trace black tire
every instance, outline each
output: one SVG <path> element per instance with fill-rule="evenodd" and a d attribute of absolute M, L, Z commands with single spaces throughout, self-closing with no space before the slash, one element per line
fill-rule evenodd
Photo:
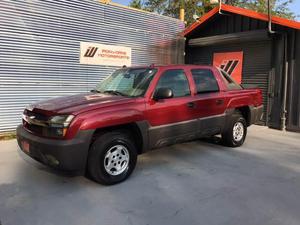
<path fill-rule="evenodd" d="M 229 123 L 229 124 L 222 134 L 222 143 L 226 146 L 233 147 L 237 147 L 241 146 L 244 142 L 247 134 L 247 124 L 245 119 L 239 111 L 235 111 Z M 237 136 L 235 135 L 234 137 L 234 132 L 233 130 L 235 125 L 241 125 L 242 123 L 243 133 L 242 138 L 240 139 L 234 138 Z"/>
<path fill-rule="evenodd" d="M 130 136 L 126 134 L 126 131 L 112 131 L 103 134 L 96 139 L 93 143 L 89 152 L 88 159 L 88 172 L 91 178 L 97 182 L 101 184 L 108 185 L 112 185 L 121 182 L 125 180 L 130 176 L 136 165 L 137 157 L 137 151 L 135 145 Z M 104 163 L 105 157 L 109 150 L 113 149 L 116 146 L 124 146 L 129 154 L 129 160 L 128 164 L 122 173 L 115 175 L 109 174 L 104 165 L 107 161 Z"/>

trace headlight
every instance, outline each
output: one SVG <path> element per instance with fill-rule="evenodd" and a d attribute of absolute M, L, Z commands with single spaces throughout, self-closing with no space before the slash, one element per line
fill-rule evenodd
<path fill-rule="evenodd" d="M 71 122 L 74 117 L 73 115 L 60 115 L 58 116 L 54 116 L 49 119 L 49 124 L 52 128 L 53 127 L 65 128 L 69 126 Z"/>
<path fill-rule="evenodd" d="M 60 116 L 55 116 L 51 117 L 48 121 L 49 127 L 48 132 L 48 136 L 53 137 L 63 137 L 65 136 L 69 126 L 74 117 L 73 115 L 58 115 Z"/>

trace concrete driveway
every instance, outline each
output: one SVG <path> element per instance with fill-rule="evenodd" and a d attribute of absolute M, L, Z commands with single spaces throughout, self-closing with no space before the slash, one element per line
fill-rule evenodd
<path fill-rule="evenodd" d="M 43 166 L 27 158 L 23 160 L 17 150 L 16 140 L 0 142 L 0 215 L 1 225 L 71 225 L 125 225 L 129 224 L 144 225 L 168 225 L 192 225 L 196 224 L 213 225 L 300 225 L 300 134 L 271 130 L 264 127 L 253 126 L 249 130 L 248 137 L 243 147 L 234 149 L 228 148 L 209 142 L 199 141 L 177 145 L 148 153 L 139 157 L 137 167 L 129 180 L 114 186 L 103 186 L 95 183 L 83 177 L 71 177 L 55 174 Z"/>

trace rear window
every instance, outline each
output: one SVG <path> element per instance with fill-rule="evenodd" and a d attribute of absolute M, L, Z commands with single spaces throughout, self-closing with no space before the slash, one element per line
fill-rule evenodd
<path fill-rule="evenodd" d="M 240 90 L 243 88 L 237 83 L 236 82 L 236 81 L 230 77 L 230 75 L 228 74 L 223 70 L 219 68 L 219 71 L 222 76 L 220 76 L 224 79 L 223 80 L 225 83 L 229 91 L 230 90 Z"/>
<path fill-rule="evenodd" d="M 219 91 L 219 87 L 214 75 L 212 71 L 208 69 L 192 69 L 191 71 L 194 81 L 196 85 L 197 91 L 198 94 L 205 93 L 213 92 L 217 92 Z"/>

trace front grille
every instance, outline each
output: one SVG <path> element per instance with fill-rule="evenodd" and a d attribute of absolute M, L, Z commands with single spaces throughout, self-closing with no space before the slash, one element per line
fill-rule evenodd
<path fill-rule="evenodd" d="M 47 121 L 49 118 L 46 116 L 39 113 L 36 113 L 32 111 L 30 111 L 26 109 L 24 110 L 24 114 L 30 117 L 30 116 L 34 116 L 35 118 L 35 119 L 43 121 Z"/>
<path fill-rule="evenodd" d="M 24 128 L 31 132 L 31 133 L 39 135 L 45 136 L 47 132 L 47 127 L 37 124 L 32 123 L 29 121 L 25 121 L 23 118 L 23 124 Z M 44 115 L 30 111 L 25 109 L 24 111 L 24 115 L 34 118 L 34 120 L 39 122 L 40 123 L 45 123 L 48 121 L 48 117 Z"/>
<path fill-rule="evenodd" d="M 23 121 L 23 123 L 24 127 L 32 133 L 36 134 L 43 135 L 43 129 L 44 127 L 28 123 L 29 122 Z"/>
<path fill-rule="evenodd" d="M 39 136 L 41 136 L 53 138 L 60 138 L 63 133 L 63 128 L 53 127 L 49 126 L 48 119 L 49 121 L 49 117 L 46 116 L 41 114 L 30 111 L 25 109 L 24 113 L 23 124 L 24 128 L 30 132 Z"/>

